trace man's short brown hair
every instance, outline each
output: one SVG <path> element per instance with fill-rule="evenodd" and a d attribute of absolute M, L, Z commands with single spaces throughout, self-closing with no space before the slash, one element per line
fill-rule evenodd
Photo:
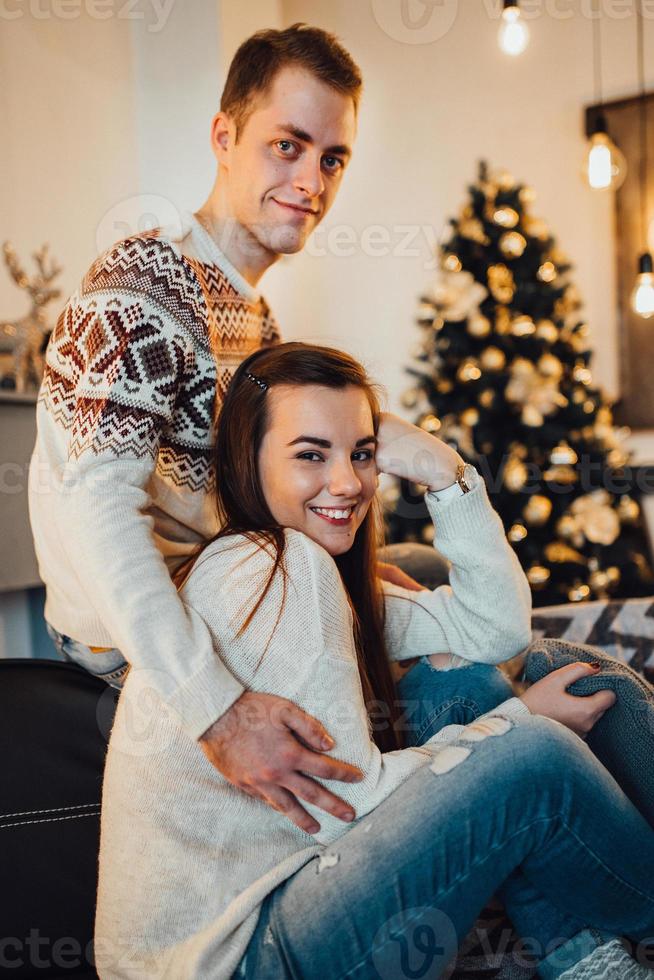
<path fill-rule="evenodd" d="M 232 117 L 236 124 L 237 136 L 254 107 L 255 96 L 267 91 L 281 67 L 292 66 L 304 68 L 338 91 L 351 96 L 356 113 L 362 88 L 362 77 L 359 68 L 334 35 L 318 28 L 297 23 L 283 30 L 268 29 L 257 32 L 240 45 L 231 63 L 221 100 L 220 109 Z"/>

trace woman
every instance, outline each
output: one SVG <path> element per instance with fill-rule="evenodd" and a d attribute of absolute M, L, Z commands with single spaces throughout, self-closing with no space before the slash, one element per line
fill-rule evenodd
<path fill-rule="evenodd" d="M 221 410 L 216 439 L 217 503 L 222 529 L 185 570 L 181 596 L 207 621 L 220 656 L 247 689 L 284 696 L 318 718 L 335 738 L 334 755 L 360 768 L 363 779 L 337 788 L 357 814 L 349 825 L 313 807 L 309 780 L 294 787 L 321 826 L 311 835 L 222 777 L 148 687 L 142 672 L 129 672 L 118 708 L 105 770 L 95 955 L 101 977 L 368 977 L 439 976 L 490 895 L 499 891 L 519 932 L 542 945 L 541 977 L 566 976 L 567 967 L 622 958 L 616 976 L 640 969 L 614 938 L 623 934 L 640 942 L 654 930 L 654 890 L 648 869 L 654 862 L 654 831 L 581 739 L 565 726 L 536 714 L 564 706 L 570 727 L 584 733 L 614 700 L 609 691 L 578 699 L 552 693 L 552 675 L 532 686 L 522 698 L 508 697 L 476 721 L 423 731 L 421 745 L 396 698 L 388 661 L 437 654 L 448 669 L 471 661 L 492 664 L 517 654 L 529 641 L 530 591 L 479 476 L 446 444 L 393 416 L 381 416 L 375 390 L 360 365 L 341 352 L 297 343 L 256 352 L 238 368 Z M 439 548 L 452 563 L 451 586 L 415 593 L 375 580 L 378 523 L 375 494 L 380 470 L 423 482 Z M 479 677 L 469 665 L 451 675 Z M 625 843 L 619 858 L 613 845 L 619 834 Z M 499 690 L 486 668 L 486 685 Z"/>

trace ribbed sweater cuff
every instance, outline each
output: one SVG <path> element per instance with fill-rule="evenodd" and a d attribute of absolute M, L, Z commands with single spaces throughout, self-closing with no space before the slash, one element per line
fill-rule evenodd
<path fill-rule="evenodd" d="M 516 722 L 518 722 L 531 715 L 530 711 L 526 704 L 518 697 L 512 697 L 497 707 L 486 713 L 487 715 L 500 714 Z"/>
<path fill-rule="evenodd" d="M 229 671 L 216 655 L 177 689 L 167 703 L 180 719 L 180 723 L 189 736 L 197 740 L 227 711 L 244 692 L 245 688 Z"/>

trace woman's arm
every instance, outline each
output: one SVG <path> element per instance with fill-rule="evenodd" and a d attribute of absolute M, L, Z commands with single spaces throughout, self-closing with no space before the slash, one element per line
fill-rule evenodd
<path fill-rule="evenodd" d="M 280 571 L 246 632 L 240 638 L 236 635 L 271 568 L 272 557 L 259 550 L 247 562 L 238 564 L 238 551 L 218 556 L 223 560 L 213 564 L 211 554 L 201 560 L 184 588 L 184 597 L 208 622 L 223 660 L 247 688 L 288 698 L 321 722 L 336 742 L 329 755 L 358 767 L 365 775 L 358 783 L 318 780 L 352 806 L 358 819 L 375 808 L 418 768 L 431 762 L 445 739 L 457 737 L 461 726 L 451 726 L 426 746 L 382 753 L 374 743 L 363 698 L 352 631 L 352 617 L 342 582 L 333 559 L 324 549 L 300 532 L 288 530 L 285 559 L 288 575 L 283 611 L 279 617 L 283 587 Z M 326 813 L 309 803 L 303 803 L 322 828 L 313 836 L 321 843 L 329 844 L 352 826 Z M 219 588 L 219 582 L 227 573 L 231 588 Z M 511 712 L 515 699 L 509 699 L 506 710 Z"/>

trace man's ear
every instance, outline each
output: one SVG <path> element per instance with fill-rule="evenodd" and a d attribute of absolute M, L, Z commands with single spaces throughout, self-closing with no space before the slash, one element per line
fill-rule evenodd
<path fill-rule="evenodd" d="M 211 126 L 211 143 L 214 154 L 219 165 L 228 166 L 231 148 L 234 144 L 236 135 L 236 128 L 234 122 L 226 113 L 219 111 L 213 118 Z"/>

